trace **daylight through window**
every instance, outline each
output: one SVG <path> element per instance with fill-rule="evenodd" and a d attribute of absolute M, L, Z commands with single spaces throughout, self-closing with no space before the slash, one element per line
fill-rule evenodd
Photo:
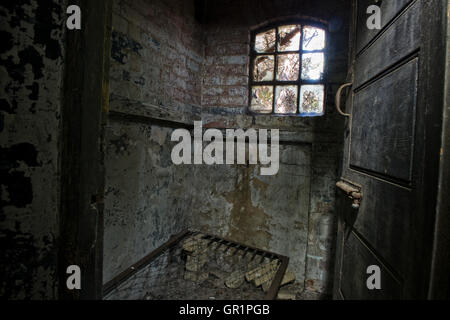
<path fill-rule="evenodd" d="M 324 29 L 306 25 L 295 24 L 291 25 L 282 25 L 252 35 L 250 82 L 250 111 L 254 113 L 309 116 L 319 116 L 324 114 L 324 97 L 325 93 L 324 78 L 325 46 L 325 33 Z"/>

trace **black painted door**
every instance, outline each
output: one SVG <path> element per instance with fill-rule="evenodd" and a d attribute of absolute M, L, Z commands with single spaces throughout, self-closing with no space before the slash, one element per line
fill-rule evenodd
<path fill-rule="evenodd" d="M 347 101 L 346 112 L 351 114 L 346 132 L 342 171 L 342 179 L 357 189 L 361 189 L 363 196 L 359 209 L 352 208 L 352 201 L 345 192 L 338 190 L 338 202 L 339 220 L 334 291 L 335 299 L 405 299 L 426 298 L 430 271 L 434 216 L 436 201 L 444 72 L 444 39 L 443 30 L 446 4 L 444 0 L 359 0 L 354 2 L 354 27 L 352 77 L 353 85 Z M 367 26 L 367 7 L 375 4 L 381 8 L 382 30 L 370 30 Z M 381 289 L 368 289 L 367 280 L 373 273 L 369 266 L 378 266 L 380 270 Z"/>

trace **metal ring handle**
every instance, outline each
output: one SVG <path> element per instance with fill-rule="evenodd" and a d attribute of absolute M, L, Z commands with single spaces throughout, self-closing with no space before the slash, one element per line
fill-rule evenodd
<path fill-rule="evenodd" d="M 346 83 L 339 87 L 339 88 L 336 94 L 336 106 L 337 110 L 342 116 L 349 117 L 351 116 L 351 114 L 347 114 L 342 111 L 341 108 L 340 103 L 341 105 L 341 98 L 342 90 L 353 85 L 353 83 Z"/>

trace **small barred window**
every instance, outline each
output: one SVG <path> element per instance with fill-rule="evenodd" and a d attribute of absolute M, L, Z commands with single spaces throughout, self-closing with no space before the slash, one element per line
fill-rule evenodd
<path fill-rule="evenodd" d="M 325 94 L 324 73 L 326 37 L 324 29 L 308 25 L 291 24 L 289 25 L 281 25 L 252 34 L 251 49 L 250 90 L 250 112 L 258 114 L 291 115 L 297 115 L 307 117 L 324 115 L 324 102 Z"/>

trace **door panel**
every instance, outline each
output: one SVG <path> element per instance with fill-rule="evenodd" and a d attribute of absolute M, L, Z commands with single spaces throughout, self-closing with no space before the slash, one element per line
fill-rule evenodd
<path fill-rule="evenodd" d="M 358 237 L 353 231 L 345 241 L 344 260 L 342 267 L 342 285 L 341 290 L 342 296 L 346 299 L 369 299 L 374 300 L 399 299 L 401 296 L 401 282 L 395 278 L 376 256 L 371 251 Z M 382 290 L 369 290 L 366 284 L 367 276 L 367 266 L 376 265 L 380 267 L 381 285 Z"/>
<path fill-rule="evenodd" d="M 412 1 L 410 0 L 382 0 L 378 1 L 372 0 L 358 0 L 357 3 L 358 16 L 357 41 L 357 52 L 360 52 L 381 30 L 373 29 L 371 30 L 366 27 L 366 23 L 369 16 L 367 13 L 367 8 L 371 5 L 378 5 L 381 10 L 381 25 L 382 29 L 404 8 Z"/>
<path fill-rule="evenodd" d="M 440 140 L 435 138 L 439 136 L 441 120 L 445 55 L 443 29 L 446 8 L 444 2 L 423 0 L 405 1 L 382 1 L 384 29 L 378 32 L 369 31 L 366 26 L 367 15 L 360 12 L 373 2 L 355 0 L 357 9 L 354 14 L 357 19 L 352 57 L 353 61 L 353 84 L 352 91 L 347 100 L 346 112 L 351 114 L 346 134 L 342 171 L 342 179 L 362 191 L 362 201 L 357 209 L 351 207 L 353 203 L 345 192 L 339 191 L 338 202 L 339 219 L 334 294 L 334 298 L 357 299 L 413 299 L 426 297 L 430 265 L 438 172 L 433 168 L 438 167 Z M 367 290 L 367 266 L 375 264 L 382 269 L 382 290 Z"/>
<path fill-rule="evenodd" d="M 398 278 L 403 279 L 410 271 L 413 256 L 413 252 L 411 234 L 411 226 L 414 222 L 414 207 L 411 200 L 412 194 L 411 190 L 368 177 L 360 179 L 364 187 L 364 197 L 360 209 L 356 212 L 357 218 L 355 222 L 345 221 L 348 227 L 352 226 L 354 230 L 357 230 L 362 236 L 373 248 L 375 252 L 379 254 L 379 258 L 384 261 L 386 265 L 392 267 L 392 270 L 398 274 Z M 349 205 L 345 209 L 352 211 Z"/>
<path fill-rule="evenodd" d="M 411 181 L 413 144 L 416 103 L 418 68 L 418 58 L 414 59 L 394 70 L 366 87 L 355 93 L 352 124 L 352 138 L 351 145 L 350 166 L 358 170 L 362 170 L 389 180 L 394 180 L 409 185 Z"/>
<path fill-rule="evenodd" d="M 399 61 L 418 50 L 421 38 L 420 33 L 421 28 L 420 13 L 420 1 L 414 3 L 407 11 L 400 15 L 393 25 L 387 28 L 379 38 L 374 43 L 358 56 L 355 62 L 355 68 L 359 71 L 354 73 L 354 88 L 357 88 L 394 64 Z M 388 1 L 391 3 L 397 1 Z"/>

